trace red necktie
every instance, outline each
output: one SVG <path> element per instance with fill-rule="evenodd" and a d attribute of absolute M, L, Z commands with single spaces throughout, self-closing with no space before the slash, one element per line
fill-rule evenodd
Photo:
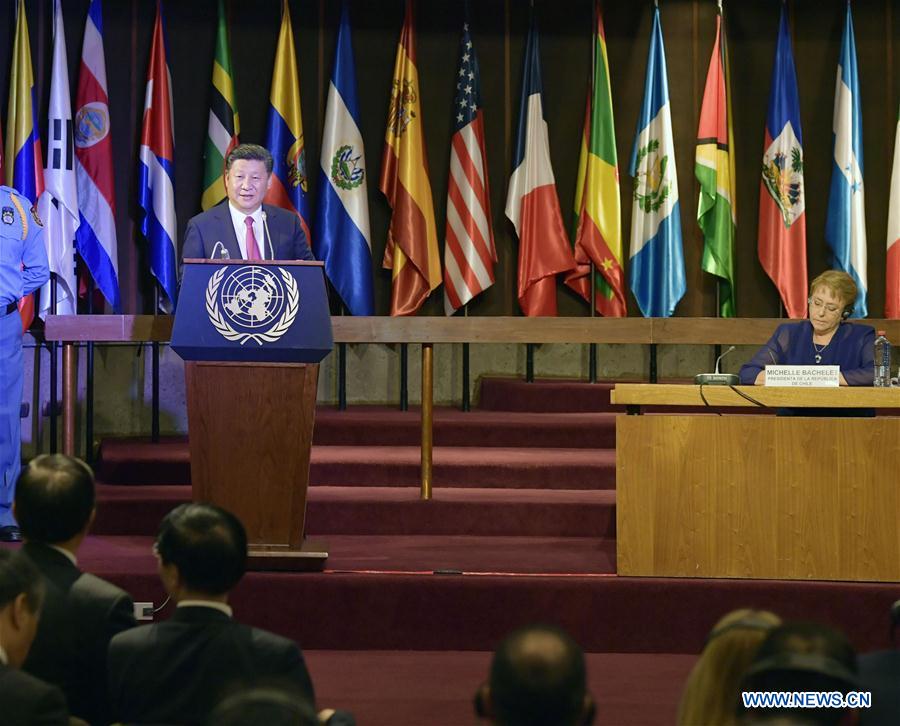
<path fill-rule="evenodd" d="M 261 256 L 257 241 L 253 229 L 253 218 L 248 215 L 245 219 L 245 223 L 247 227 L 246 240 L 246 246 L 247 252 L 246 259 L 251 261 L 256 260 L 260 260 Z"/>

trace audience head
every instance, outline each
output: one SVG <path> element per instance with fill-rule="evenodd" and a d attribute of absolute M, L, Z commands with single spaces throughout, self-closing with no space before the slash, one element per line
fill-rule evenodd
<path fill-rule="evenodd" d="M 236 692 L 222 700 L 211 713 L 207 723 L 211 726 L 257 726 L 262 723 L 268 726 L 318 726 L 319 722 L 313 705 L 305 698 L 294 691 L 271 687 L 257 687 Z"/>
<path fill-rule="evenodd" d="M 160 574 L 168 590 L 178 600 L 180 594 L 220 597 L 227 594 L 239 581 L 245 572 L 247 556 L 247 539 L 243 525 L 233 514 L 215 505 L 202 503 L 188 503 L 179 506 L 168 514 L 161 523 L 155 546 L 160 565 Z"/>
<path fill-rule="evenodd" d="M 594 705 L 586 686 L 586 670 L 584 656 L 580 648 L 567 633 L 555 626 L 532 625 L 513 632 L 501 644 L 495 652 L 491 667 L 489 683 L 482 686 L 476 695 L 476 710 L 480 716 L 500 726 L 579 726 L 593 723 Z"/>
<path fill-rule="evenodd" d="M 763 641 L 746 673 L 741 686 L 741 691 L 780 691 L 801 692 L 818 691 L 847 693 L 858 688 L 856 655 L 852 646 L 842 633 L 828 626 L 815 623 L 797 622 L 783 625 L 771 630 Z M 839 724 L 846 712 L 836 708 L 812 709 L 745 709 L 740 702 L 737 707 L 742 715 L 740 723 L 768 723 L 765 719 L 777 716 L 808 720 L 811 724 Z"/>
<path fill-rule="evenodd" d="M 25 660 L 37 629 L 38 619 L 43 597 L 43 581 L 39 572 L 27 557 L 19 551 L 0 549 L 0 645 L 5 650 L 9 665 L 19 668 Z"/>
<path fill-rule="evenodd" d="M 94 475 L 89 466 L 79 459 L 61 454 L 39 455 L 22 469 L 17 482 L 14 501 L 14 513 L 25 540 L 59 545 L 85 535 L 93 519 L 95 508 L 95 494 Z"/>
<path fill-rule="evenodd" d="M 718 621 L 708 635 L 701 655 L 689 675 L 679 704 L 678 723 L 684 726 L 702 723 L 726 725 L 735 722 L 735 711 L 739 696 L 741 679 L 767 633 L 781 623 L 779 617 L 768 611 L 742 609 L 729 612 Z"/>

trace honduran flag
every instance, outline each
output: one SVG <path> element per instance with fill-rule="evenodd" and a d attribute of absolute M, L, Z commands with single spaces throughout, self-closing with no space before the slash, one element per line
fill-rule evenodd
<path fill-rule="evenodd" d="M 370 226 L 367 193 L 367 168 L 360 126 L 360 113 L 348 10 L 346 0 L 343 5 L 326 108 L 320 161 L 318 202 L 315 224 L 314 246 L 316 258 L 324 261 L 326 275 L 352 315 L 374 315 L 374 302 Z"/>
<path fill-rule="evenodd" d="M 112 144 L 103 37 L 102 0 L 91 0 L 86 20 L 77 92 L 74 122 L 75 170 L 80 213 L 80 224 L 75 237 L 76 248 L 98 287 L 114 311 L 119 312 L 121 307 L 119 290 Z"/>
<path fill-rule="evenodd" d="M 784 6 L 782 6 L 766 123 L 760 188 L 758 254 L 762 266 L 777 288 L 788 317 L 804 319 L 807 315 L 807 279 L 805 195 L 802 131 L 800 121 L 799 98 L 790 33 Z"/>
<path fill-rule="evenodd" d="M 634 197 L 630 246 L 629 283 L 644 317 L 670 317 L 686 289 L 679 198 L 668 88 L 666 63 L 659 9 L 655 8 L 649 48 L 643 101 L 629 167 L 634 181 Z"/>
<path fill-rule="evenodd" d="M 564 226 L 550 156 L 548 128 L 543 112 L 543 106 L 539 40 L 535 15 L 533 9 L 523 65 L 523 76 L 515 150 L 505 212 L 515 228 L 519 239 L 518 298 L 523 313 L 528 316 L 555 316 L 557 312 L 556 274 L 574 269 L 576 264 Z"/>
<path fill-rule="evenodd" d="M 270 102 L 267 119 L 266 146 L 273 156 L 274 162 L 271 186 L 265 196 L 264 201 L 297 214 L 308 242 L 311 238 L 309 224 L 308 178 L 301 110 L 300 88 L 293 34 L 287 0 L 284 0 L 270 94 Z"/>
<path fill-rule="evenodd" d="M 10 80 L 5 151 L 6 175 L 7 183 L 34 204 L 44 189 L 43 165 L 40 139 L 36 121 L 37 115 L 28 26 L 23 0 L 18 1 Z M 19 301 L 19 308 L 24 331 L 30 326 L 34 316 L 34 300 L 31 294 Z"/>
<path fill-rule="evenodd" d="M 863 174 L 862 118 L 856 53 L 851 9 L 848 1 L 836 82 L 833 122 L 834 142 L 832 174 L 825 233 L 826 240 L 832 251 L 834 267 L 850 274 L 858 285 L 858 295 L 853 308 L 853 317 L 860 318 L 867 316 L 867 252 L 865 222 Z"/>
<path fill-rule="evenodd" d="M 896 128 L 893 165 L 891 178 L 887 235 L 886 278 L 886 293 L 885 318 L 900 318 L 900 114 L 898 120 Z"/>
<path fill-rule="evenodd" d="M 171 78 L 167 61 L 161 2 L 158 2 L 150 55 L 141 138 L 139 173 L 139 203 L 143 210 L 141 229 L 150 246 L 151 270 L 169 301 L 160 301 L 161 307 L 166 310 L 173 308 L 177 299 L 176 250 L 176 224 L 174 186 L 174 160 L 173 109 L 171 91 Z"/>

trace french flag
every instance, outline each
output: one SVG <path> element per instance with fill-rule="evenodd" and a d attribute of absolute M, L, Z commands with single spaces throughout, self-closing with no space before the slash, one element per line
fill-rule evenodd
<path fill-rule="evenodd" d="M 519 239 L 518 296 L 521 309 L 526 316 L 553 316 L 557 315 L 556 274 L 574 269 L 576 264 L 564 227 L 550 157 L 548 127 L 543 114 L 542 89 L 539 42 L 533 10 L 525 54 L 516 146 L 506 205 L 506 215 L 514 225 Z"/>
<path fill-rule="evenodd" d="M 139 173 L 139 203 L 143 210 L 141 232 L 150 245 L 151 270 L 169 301 L 159 301 L 164 310 L 174 309 L 177 298 L 176 251 L 176 224 L 174 186 L 174 162 L 173 107 L 171 93 L 171 77 L 167 63 L 161 5 L 158 1 L 150 55 L 141 138 Z"/>
<path fill-rule="evenodd" d="M 74 119 L 75 168 L 80 214 L 80 222 L 75 239 L 76 248 L 98 287 L 114 311 L 119 312 L 121 308 L 119 292 L 112 147 L 103 38 L 102 0 L 91 0 L 86 21 L 76 100 L 76 111 Z"/>

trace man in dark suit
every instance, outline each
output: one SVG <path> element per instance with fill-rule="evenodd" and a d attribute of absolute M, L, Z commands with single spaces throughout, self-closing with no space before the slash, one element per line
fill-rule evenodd
<path fill-rule="evenodd" d="M 155 547 L 162 584 L 178 606 L 170 620 L 137 628 L 115 636 L 109 646 L 109 692 L 113 716 L 121 721 L 131 723 L 202 724 L 223 695 L 236 689 L 269 684 L 294 690 L 314 704 L 313 687 L 299 647 L 292 640 L 235 622 L 228 604 L 229 591 L 236 586 L 246 569 L 247 541 L 243 526 L 233 514 L 211 504 L 192 503 L 179 506 L 163 519 Z"/>
<path fill-rule="evenodd" d="M 273 182 L 273 158 L 266 148 L 253 144 L 240 144 L 226 156 L 224 181 L 228 200 L 192 218 L 188 223 L 184 238 L 182 253 L 183 259 L 198 258 L 263 260 L 314 260 L 308 239 L 297 215 L 275 206 L 262 203 Z"/>
<path fill-rule="evenodd" d="M 19 670 L 26 657 L 36 632 L 43 590 L 40 573 L 22 553 L 4 549 L 0 553 L 0 721 L 7 726 L 68 726 L 69 718 L 63 693 L 57 688 Z"/>
<path fill-rule="evenodd" d="M 111 636 L 135 625 L 133 603 L 129 593 L 103 580 L 81 571 L 77 564 L 77 553 L 91 526 L 95 513 L 95 489 L 93 473 L 85 463 L 72 457 L 57 454 L 39 456 L 23 469 L 17 483 L 13 510 L 25 540 L 22 551 L 43 575 L 45 594 L 37 636 L 22 669 L 63 689 L 71 714 L 95 725 L 109 723 L 106 708 L 106 652 Z"/>

